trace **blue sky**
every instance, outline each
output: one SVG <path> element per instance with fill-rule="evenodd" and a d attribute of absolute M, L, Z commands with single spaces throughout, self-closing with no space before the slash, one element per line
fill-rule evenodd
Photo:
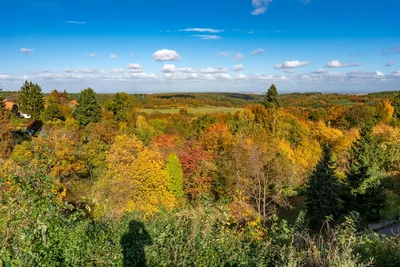
<path fill-rule="evenodd" d="M 117 92 L 213 91 L 264 92 L 274 82 L 280 92 L 309 91 L 336 92 L 363 92 L 389 90 L 400 90 L 400 17 L 398 13 L 400 2 L 395 0 L 366 1 L 354 0 L 239 0 L 231 1 L 221 0 L 185 1 L 179 0 L 159 1 L 43 0 L 20 0 L 1 3 L 0 30 L 0 86 L 7 90 L 17 90 L 25 79 L 39 83 L 46 92 L 55 89 L 76 92 L 89 86 L 100 92 Z"/>

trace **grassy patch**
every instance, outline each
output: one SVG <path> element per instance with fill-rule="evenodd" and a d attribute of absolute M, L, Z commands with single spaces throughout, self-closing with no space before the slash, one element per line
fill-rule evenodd
<path fill-rule="evenodd" d="M 220 113 L 231 113 L 233 114 L 237 112 L 242 110 L 242 108 L 237 108 L 217 107 L 203 107 L 201 108 L 188 108 L 188 112 L 191 113 L 203 114 Z M 179 109 L 177 108 L 175 109 L 140 109 L 141 112 L 148 113 L 161 112 L 159 113 L 169 114 L 178 113 Z"/>
<path fill-rule="evenodd" d="M 357 104 L 357 102 L 354 102 L 348 99 L 335 99 L 331 100 L 326 101 L 331 104 L 342 105 L 349 106 Z"/>

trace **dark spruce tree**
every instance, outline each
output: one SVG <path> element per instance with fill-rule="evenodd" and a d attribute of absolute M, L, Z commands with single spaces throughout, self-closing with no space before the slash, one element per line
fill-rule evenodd
<path fill-rule="evenodd" d="M 24 81 L 26 82 L 23 85 L 20 90 L 18 99 L 20 111 L 27 114 L 31 116 L 32 119 L 37 120 L 39 119 L 44 109 L 44 97 L 41 88 L 38 84 L 34 84 L 31 82 Z"/>
<path fill-rule="evenodd" d="M 262 103 L 266 108 L 270 108 L 272 107 L 276 108 L 280 107 L 280 105 L 278 97 L 278 92 L 276 87 L 273 83 L 268 90 L 264 99 Z"/>
<path fill-rule="evenodd" d="M 310 221 L 310 227 L 315 230 L 319 230 L 327 216 L 331 216 L 336 217 L 340 212 L 341 208 L 340 189 L 340 185 L 338 180 L 335 176 L 335 162 L 331 161 L 330 149 L 327 145 L 324 149 L 323 155 L 311 176 L 307 186 L 306 194 L 307 198 L 306 202 L 307 208 L 307 215 Z"/>
<path fill-rule="evenodd" d="M 392 104 L 394 108 L 394 116 L 398 119 L 400 119 L 400 93 L 397 93 L 392 99 Z"/>
<path fill-rule="evenodd" d="M 80 95 L 78 99 L 78 104 L 74 112 L 74 116 L 81 125 L 85 126 L 91 123 L 99 122 L 101 119 L 101 108 L 97 101 L 96 96 L 96 95 L 93 89 L 89 88 L 86 89 L 82 91 L 81 91 Z"/>
<path fill-rule="evenodd" d="M 116 120 L 119 121 L 126 121 L 125 115 L 126 109 L 126 101 L 127 95 L 124 93 L 119 93 L 119 92 L 115 94 L 112 104 L 112 111 Z"/>
<path fill-rule="evenodd" d="M 379 147 L 376 139 L 372 134 L 372 124 L 365 124 L 360 131 L 360 138 L 354 142 L 350 152 L 350 168 L 347 174 L 347 183 L 350 195 L 347 206 L 352 209 L 358 211 L 363 218 L 369 221 L 378 221 L 380 218 L 380 212 L 385 206 L 385 201 L 386 199 L 383 186 L 381 182 L 383 163 L 383 152 Z"/>
<path fill-rule="evenodd" d="M 3 115 L 5 111 L 5 106 L 3 94 L 3 90 L 0 86 L 0 113 L 1 111 Z"/>
<path fill-rule="evenodd" d="M 276 87 L 273 83 L 268 90 L 264 99 L 261 104 L 267 109 L 267 113 L 268 113 L 271 119 L 270 120 L 270 129 L 273 136 L 275 136 L 276 131 L 276 127 L 278 116 L 278 110 L 277 110 L 280 106 L 280 102 L 278 98 L 278 92 Z"/>

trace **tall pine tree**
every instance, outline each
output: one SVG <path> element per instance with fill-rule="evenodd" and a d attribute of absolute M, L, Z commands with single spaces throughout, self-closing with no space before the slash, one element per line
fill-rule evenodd
<path fill-rule="evenodd" d="M 381 183 L 383 160 L 383 152 L 379 147 L 376 139 L 372 134 L 372 124 L 365 124 L 360 131 L 360 138 L 354 142 L 350 152 L 350 168 L 347 174 L 347 182 L 350 193 L 349 207 L 359 212 L 366 219 L 372 221 L 376 221 L 380 219 L 380 210 L 384 208 L 385 204 L 385 195 L 383 187 Z"/>
<path fill-rule="evenodd" d="M 3 115 L 5 111 L 5 106 L 3 94 L 3 90 L 0 86 L 0 111 Z"/>
<path fill-rule="evenodd" d="M 32 119 L 38 120 L 40 117 L 44 109 L 44 96 L 41 88 L 38 84 L 34 84 L 31 82 L 26 81 L 21 88 L 19 94 L 19 99 L 18 97 L 20 111 L 27 114 L 31 116 Z"/>
<path fill-rule="evenodd" d="M 341 202 L 340 195 L 340 185 L 335 175 L 335 163 L 331 159 L 330 150 L 328 146 L 326 146 L 322 157 L 311 176 L 308 185 L 306 194 L 307 198 L 306 205 L 307 203 L 307 213 L 310 223 L 311 228 L 318 230 L 327 216 L 337 216 L 340 211 Z"/>
<path fill-rule="evenodd" d="M 81 125 L 85 126 L 90 123 L 93 122 L 99 122 L 101 119 L 101 108 L 97 101 L 96 96 L 96 95 L 93 89 L 89 88 L 88 88 L 82 91 L 81 92 L 78 100 L 78 104 L 74 112 L 74 116 L 78 121 Z"/>
<path fill-rule="evenodd" d="M 280 107 L 280 103 L 278 97 L 278 92 L 276 87 L 273 83 L 268 90 L 264 99 L 262 103 L 266 108 L 270 108 L 272 107 L 276 108 Z"/>
<path fill-rule="evenodd" d="M 270 128 L 273 136 L 275 136 L 276 132 L 276 127 L 278 116 L 278 109 L 280 106 L 280 102 L 278 98 L 278 92 L 276 87 L 273 83 L 268 90 L 264 99 L 262 103 L 267 110 L 267 112 L 271 118 Z"/>
<path fill-rule="evenodd" d="M 126 101 L 128 96 L 124 93 L 121 93 L 117 92 L 114 97 L 113 101 L 112 102 L 112 111 L 114 114 L 115 120 L 120 121 L 126 121 L 126 106 Z"/>
<path fill-rule="evenodd" d="M 393 97 L 392 102 L 392 104 L 394 108 L 394 117 L 397 117 L 395 118 L 400 119 L 400 93 L 398 93 Z"/>

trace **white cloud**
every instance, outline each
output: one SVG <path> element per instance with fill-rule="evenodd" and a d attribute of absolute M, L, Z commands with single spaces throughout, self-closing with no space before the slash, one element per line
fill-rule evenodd
<path fill-rule="evenodd" d="M 304 67 L 309 65 L 310 63 L 309 61 L 301 62 L 298 60 L 295 60 L 291 61 L 287 61 L 282 64 L 277 64 L 273 67 L 276 69 L 284 69 L 291 68 Z"/>
<path fill-rule="evenodd" d="M 154 80 L 159 79 L 159 78 L 160 77 L 155 74 L 148 74 L 143 72 L 141 73 L 131 73 L 130 76 L 132 79 L 150 79 Z"/>
<path fill-rule="evenodd" d="M 282 72 L 290 74 L 296 73 L 296 70 L 290 69 L 286 69 Z"/>
<path fill-rule="evenodd" d="M 258 55 L 264 52 L 265 50 L 261 48 L 257 49 L 251 52 L 251 55 Z"/>
<path fill-rule="evenodd" d="M 234 71 L 239 71 L 244 69 L 244 66 L 241 64 L 237 64 L 239 65 L 234 65 L 233 68 Z"/>
<path fill-rule="evenodd" d="M 177 72 L 184 73 L 197 73 L 195 72 L 197 71 L 192 68 L 187 68 L 189 67 L 183 68 L 176 68 L 176 66 L 172 64 L 165 64 L 162 69 L 162 72 L 165 73 L 173 73 Z"/>
<path fill-rule="evenodd" d="M 223 39 L 220 36 L 216 35 L 191 35 L 194 37 L 198 37 L 204 40 L 218 40 Z"/>
<path fill-rule="evenodd" d="M 209 68 L 202 69 L 201 68 L 200 73 L 207 74 L 226 73 L 229 71 L 226 68 L 222 67 L 213 68 L 207 67 Z"/>
<path fill-rule="evenodd" d="M 177 70 L 178 72 L 189 73 L 197 73 L 195 72 L 197 71 L 192 68 L 178 68 Z"/>
<path fill-rule="evenodd" d="M 224 32 L 224 30 L 208 28 L 190 28 L 181 30 L 178 31 L 191 32 L 202 32 L 215 33 L 219 33 Z"/>
<path fill-rule="evenodd" d="M 216 55 L 218 56 L 223 56 L 227 57 L 228 55 L 228 53 L 226 52 L 221 52 Z"/>
<path fill-rule="evenodd" d="M 115 54 L 110 54 L 109 58 L 110 57 L 112 59 L 116 59 L 117 57 L 117 55 Z"/>
<path fill-rule="evenodd" d="M 264 74 L 260 74 L 256 73 L 258 74 L 249 75 L 249 79 L 252 80 L 282 80 L 286 80 L 287 78 L 286 76 L 276 75 Z"/>
<path fill-rule="evenodd" d="M 214 77 L 219 80 L 229 80 L 233 78 L 228 74 L 226 73 L 217 73 L 219 74 L 214 74 Z"/>
<path fill-rule="evenodd" d="M 181 60 L 181 58 L 179 54 L 175 51 L 166 49 L 162 49 L 154 53 L 153 58 L 154 60 L 159 61 L 177 61 Z"/>
<path fill-rule="evenodd" d="M 392 73 L 388 75 L 388 78 L 396 79 L 400 79 L 400 71 L 394 71 L 396 72 L 392 72 Z"/>
<path fill-rule="evenodd" d="M 4 80 L 9 81 L 14 79 L 15 78 L 10 75 L 6 74 L 1 74 L 0 72 L 0 80 Z"/>
<path fill-rule="evenodd" d="M 78 21 L 65 21 L 66 23 L 73 24 L 78 24 L 82 25 L 86 24 L 86 22 Z"/>
<path fill-rule="evenodd" d="M 267 11 L 268 5 L 273 1 L 271 0 L 252 0 L 252 4 L 254 9 L 252 13 L 251 11 L 251 14 L 256 16 L 262 14 L 263 14 Z"/>
<path fill-rule="evenodd" d="M 165 73 L 173 73 L 177 70 L 176 69 L 175 65 L 169 64 L 165 64 L 162 69 L 162 72 Z"/>
<path fill-rule="evenodd" d="M 123 73 L 126 71 L 123 69 L 111 69 L 110 72 L 115 73 Z"/>
<path fill-rule="evenodd" d="M 135 54 L 133 53 L 128 54 L 131 56 L 135 56 Z"/>
<path fill-rule="evenodd" d="M 137 63 L 132 63 L 128 65 L 128 72 L 133 73 L 143 73 L 143 70 L 141 65 Z"/>
<path fill-rule="evenodd" d="M 325 67 L 330 68 L 334 68 L 349 67 L 353 67 L 360 66 L 360 63 L 341 63 L 341 62 L 337 60 L 332 60 L 334 61 L 328 62 L 325 66 Z"/>
<path fill-rule="evenodd" d="M 199 78 L 198 74 L 194 73 L 165 73 L 164 76 L 166 79 L 171 80 L 194 80 Z"/>
<path fill-rule="evenodd" d="M 248 79 L 248 76 L 244 74 L 237 74 L 239 75 L 235 76 L 235 79 L 240 80 L 244 80 Z"/>
<path fill-rule="evenodd" d="M 391 67 L 395 65 L 396 65 L 396 63 L 391 61 L 385 64 L 386 67 Z"/>
<path fill-rule="evenodd" d="M 204 80 L 210 81 L 221 80 L 231 80 L 232 78 L 229 74 L 225 73 L 210 73 L 203 75 L 201 78 Z"/>
<path fill-rule="evenodd" d="M 314 74 L 320 74 L 327 73 L 327 71 L 325 69 L 321 68 L 319 69 L 310 73 Z"/>
<path fill-rule="evenodd" d="M 235 60 L 243 60 L 245 58 L 243 54 L 239 53 L 236 53 L 234 57 Z"/>
<path fill-rule="evenodd" d="M 266 12 L 269 5 L 274 0 L 252 0 L 252 3 L 254 10 L 250 13 L 255 16 L 263 14 Z M 303 4 L 307 4 L 311 3 L 311 0 L 296 0 L 299 1 Z"/>
<path fill-rule="evenodd" d="M 29 54 L 33 52 L 33 50 L 28 48 L 21 48 L 20 51 L 22 54 Z"/>
<path fill-rule="evenodd" d="M 102 72 L 96 69 L 88 68 L 82 68 L 80 69 L 74 69 L 76 70 L 70 69 L 64 69 L 64 72 L 67 73 L 82 73 L 86 74 L 97 73 Z M 43 73 L 49 73 L 50 71 L 45 70 L 43 71 L 41 72 Z"/>
<path fill-rule="evenodd" d="M 97 55 L 94 53 L 92 53 L 87 56 L 91 57 L 95 57 Z"/>

